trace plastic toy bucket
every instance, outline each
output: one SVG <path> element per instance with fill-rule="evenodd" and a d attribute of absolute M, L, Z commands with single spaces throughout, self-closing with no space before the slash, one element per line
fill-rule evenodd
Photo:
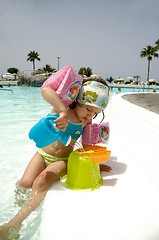
<path fill-rule="evenodd" d="M 104 162 L 108 160 L 110 155 L 111 151 L 108 151 L 106 147 L 96 146 L 90 146 L 81 151 L 80 149 L 71 153 L 69 156 L 67 168 L 67 175 L 65 175 L 62 179 L 61 177 L 61 182 L 64 187 L 75 190 L 82 190 L 89 189 L 93 190 L 99 188 L 102 184 L 103 180 L 100 174 L 100 171 L 99 162 Z"/>
<path fill-rule="evenodd" d="M 69 156 L 67 168 L 67 175 L 65 175 L 62 179 L 61 177 L 61 182 L 63 186 L 74 190 L 80 190 L 89 189 L 93 190 L 100 187 L 103 181 L 102 176 L 101 178 L 99 164 L 93 162 L 92 158 L 88 157 L 81 156 L 80 152 L 74 151 Z"/>

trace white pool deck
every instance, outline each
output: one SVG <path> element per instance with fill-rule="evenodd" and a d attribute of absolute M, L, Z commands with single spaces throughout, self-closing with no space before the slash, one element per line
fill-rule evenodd
<path fill-rule="evenodd" d="M 111 99 L 108 107 L 105 112 L 106 118 L 110 123 L 110 140 L 107 148 L 112 151 L 111 156 L 107 164 L 112 167 L 111 173 L 103 173 L 103 184 L 98 190 L 92 191 L 76 191 L 64 189 L 59 182 L 53 185 L 47 194 L 46 199 L 44 200 L 42 220 L 40 228 L 40 240 L 105 240 L 159 240 L 159 152 L 158 148 L 159 144 L 159 115 L 130 103 L 121 98 L 122 94 L 115 94 Z"/>

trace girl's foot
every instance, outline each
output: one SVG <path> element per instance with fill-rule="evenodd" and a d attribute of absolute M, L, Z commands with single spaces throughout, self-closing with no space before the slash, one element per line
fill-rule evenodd
<path fill-rule="evenodd" d="M 101 163 L 100 168 L 101 173 L 102 171 L 109 172 L 113 169 L 109 166 L 104 164 L 102 164 Z"/>
<path fill-rule="evenodd" d="M 0 227 L 0 240 L 6 240 L 19 239 L 20 235 L 19 232 L 22 226 L 18 229 L 16 229 L 10 226 L 10 225 L 6 223 L 1 226 Z"/>

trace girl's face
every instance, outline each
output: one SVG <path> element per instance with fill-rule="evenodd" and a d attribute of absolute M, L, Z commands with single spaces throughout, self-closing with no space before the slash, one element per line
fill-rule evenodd
<path fill-rule="evenodd" d="M 77 102 L 76 107 L 75 106 L 76 113 L 78 117 L 81 122 L 86 122 L 86 123 L 91 121 L 94 115 L 99 114 L 102 110 L 99 108 L 92 106 L 81 104 Z"/>

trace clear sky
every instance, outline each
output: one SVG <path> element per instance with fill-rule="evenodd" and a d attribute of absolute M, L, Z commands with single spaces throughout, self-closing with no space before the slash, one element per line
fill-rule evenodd
<path fill-rule="evenodd" d="M 90 67 L 93 71 L 93 73 L 102 76 L 104 79 L 111 76 L 114 78 L 120 77 L 125 78 L 137 75 L 141 76 L 141 80 L 146 80 L 147 72 L 147 58 L 140 58 L 140 52 L 148 45 L 154 46 L 159 37 L 159 0 L 69 0 L 0 0 L 0 74 L 6 73 L 8 67 L 15 67 L 22 71 L 32 70 L 32 63 L 27 61 L 27 54 L 31 51 L 35 50 L 40 54 L 41 61 L 36 62 L 36 69 L 41 68 L 48 64 L 57 69 L 57 56 L 61 56 L 60 61 L 60 68 L 70 64 L 77 72 L 82 67 Z M 150 77 L 159 80 L 159 57 L 151 61 Z"/>

